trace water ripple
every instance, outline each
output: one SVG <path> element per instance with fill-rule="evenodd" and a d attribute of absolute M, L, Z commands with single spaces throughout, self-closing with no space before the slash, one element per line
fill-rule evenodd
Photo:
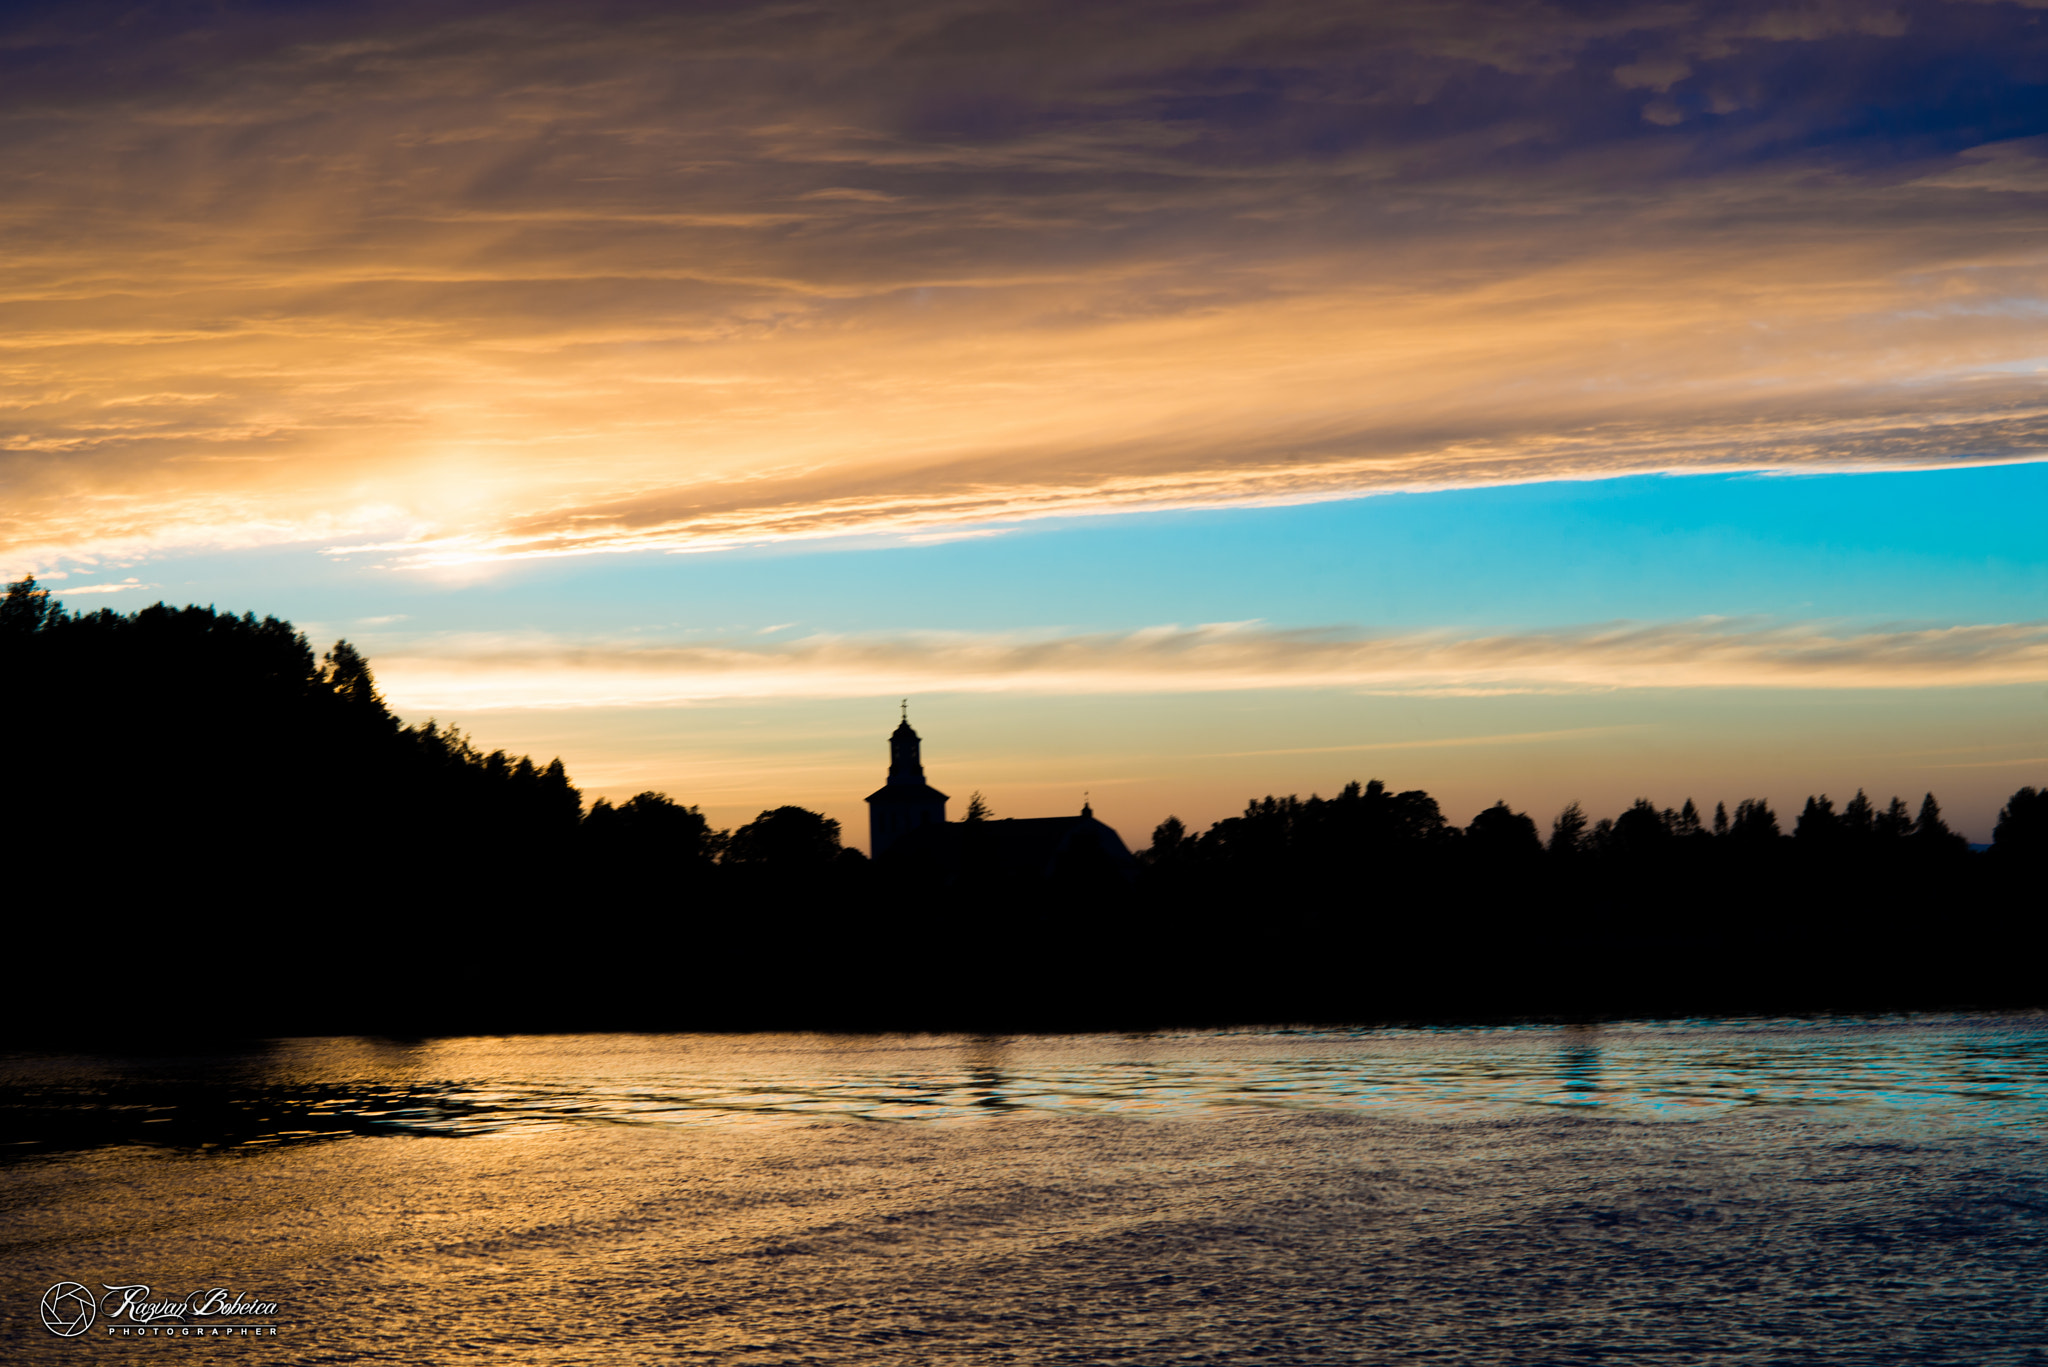
<path fill-rule="evenodd" d="M 1561 1113 L 1678 1121 L 1758 1111 L 1860 1108 L 1976 1125 L 2032 1122 L 2048 1114 L 2048 1019 L 2023 1016 L 1926 1020 L 1729 1022 L 1448 1030 L 1201 1032 L 1175 1035 L 999 1039 L 958 1037 L 688 1036 L 529 1037 L 424 1041 L 292 1040 L 233 1055 L 152 1059 L 15 1055 L 0 1061 L 0 1152 L 21 1153 L 122 1143 L 224 1148 L 397 1133 L 461 1137 L 584 1125 L 962 1122 L 1006 1113 L 1188 1118 L 1256 1108 L 1380 1113 L 1421 1120 Z"/>

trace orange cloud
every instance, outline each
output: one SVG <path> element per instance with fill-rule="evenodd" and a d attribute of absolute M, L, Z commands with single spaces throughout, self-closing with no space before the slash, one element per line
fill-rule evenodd
<path fill-rule="evenodd" d="M 2038 141 L 2006 137 L 1859 164 L 1860 152 L 1759 152 L 1811 144 L 1883 74 L 1823 63 L 1844 86 L 1766 98 L 1780 48 L 1938 41 L 1888 12 L 1689 14 L 1651 5 L 1585 20 L 1489 7 L 1087 7 L 1028 23 L 1012 8 L 902 3 L 837 14 L 623 8 L 599 23 L 547 6 L 253 19 L 237 33 L 40 35 L 43 74 L 0 95 L 0 241 L 0 555 L 16 569 L 134 558 L 170 548 L 313 541 L 418 566 L 879 532 L 924 534 L 1016 518 L 1679 469 L 1868 468 L 2038 458 L 2048 447 L 2038 312 L 2048 292 L 2038 232 L 2048 165 Z M 1501 92 L 1496 106 L 1458 94 L 1476 81 Z"/>

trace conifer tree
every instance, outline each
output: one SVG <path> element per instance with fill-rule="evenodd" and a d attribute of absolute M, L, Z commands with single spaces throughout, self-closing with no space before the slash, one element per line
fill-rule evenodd
<path fill-rule="evenodd" d="M 1901 839 L 1911 832 L 1913 823 L 1910 811 L 1902 799 L 1894 795 L 1885 811 L 1877 815 L 1874 821 L 1874 830 L 1877 837 L 1886 841 Z"/>
<path fill-rule="evenodd" d="M 387 712 L 384 700 L 377 689 L 369 663 L 353 645 L 345 640 L 339 640 L 322 658 L 321 678 L 352 714 L 367 718 L 395 723 Z"/>
<path fill-rule="evenodd" d="M 1934 795 L 1929 791 L 1924 796 L 1914 827 L 1914 834 L 1925 839 L 1942 839 L 1952 834 L 1942 817 L 1939 805 Z"/>
<path fill-rule="evenodd" d="M 1761 842 L 1777 840 L 1781 833 L 1777 817 L 1764 799 L 1754 798 L 1740 801 L 1734 814 L 1730 834 L 1738 839 Z"/>
<path fill-rule="evenodd" d="M 1866 839 L 1873 835 L 1876 815 L 1873 805 L 1863 789 L 1859 788 L 1854 798 L 1846 804 L 1841 818 L 1843 829 L 1853 836 Z"/>
<path fill-rule="evenodd" d="M 1554 820 L 1548 846 L 1549 852 L 1555 856 L 1567 856 L 1579 853 L 1584 844 L 1588 820 L 1580 803 L 1575 800 L 1567 805 Z"/>
<path fill-rule="evenodd" d="M 2048 787 L 2038 790 L 2028 785 L 2016 791 L 1999 813 L 1993 836 L 1993 852 L 2003 860 L 2048 861 Z"/>
<path fill-rule="evenodd" d="M 1838 821 L 1831 800 L 1824 794 L 1817 797 L 1810 796 L 1796 821 L 1794 837 L 1808 843 L 1827 843 L 1837 833 Z"/>
<path fill-rule="evenodd" d="M 1688 796 L 1679 812 L 1674 823 L 1675 834 L 1688 837 L 1697 836 L 1702 833 L 1702 819 L 1698 808 L 1693 800 Z"/>

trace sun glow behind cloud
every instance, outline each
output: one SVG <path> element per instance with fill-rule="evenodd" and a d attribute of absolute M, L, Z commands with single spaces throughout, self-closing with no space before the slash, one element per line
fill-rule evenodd
<path fill-rule="evenodd" d="M 2040 319 L 2048 300 L 2048 158 L 2018 99 L 2040 36 L 2003 7 L 1616 9 L 1597 18 L 1501 6 L 965 6 L 899 3 L 832 11 L 397 7 L 255 16 L 218 28 L 153 13 L 123 28 L 55 8 L 5 45 L 0 370 L 1 549 L 13 569 L 124 561 L 171 548 L 318 541 L 398 568 L 883 532 L 919 535 L 1053 514 L 1313 500 L 1367 492 L 1673 470 L 1889 468 L 2030 458 L 2048 450 Z M 1980 58 L 1981 99 L 1931 79 L 1960 50 Z"/>

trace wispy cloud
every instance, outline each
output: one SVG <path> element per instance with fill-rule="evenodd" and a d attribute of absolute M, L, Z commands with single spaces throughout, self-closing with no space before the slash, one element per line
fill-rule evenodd
<path fill-rule="evenodd" d="M 1507 691 L 1647 687 L 1885 688 L 2001 684 L 2048 680 L 2048 622 L 1853 631 L 1711 619 L 1665 624 L 1621 623 L 1486 635 L 1431 632 L 1386 635 L 1271 629 L 1254 624 L 1154 628 L 1129 633 L 1030 637 L 936 633 L 889 637 L 813 636 L 782 644 L 651 645 L 578 642 L 542 637 L 455 637 L 378 658 L 379 677 L 396 704 L 409 712 L 535 707 L 647 706 L 733 698 L 878 696 L 903 693 L 1025 691 L 1076 694 L 1326 688 Z"/>
<path fill-rule="evenodd" d="M 1291 756 L 1478 747 L 1551 743 L 1648 730 L 1646 723 L 1613 726 L 1569 728 L 1545 731 L 1447 737 L 1333 746 L 1301 747 L 1219 752 L 1185 756 L 1191 760 L 1250 758 L 1274 756 Z"/>
<path fill-rule="evenodd" d="M 2040 321 L 2048 306 L 2048 147 L 2033 75 L 2047 39 L 2013 6 L 1621 5 L 1587 13 L 1515 4 L 1084 4 L 886 0 L 850 7 L 475 4 L 280 8 L 221 20 L 144 4 L 108 24 L 89 6 L 22 10 L 0 41 L 0 556 L 18 567 L 184 546 L 319 541 L 418 566 L 872 533 L 925 536 L 1054 513 L 1328 498 L 1365 492 L 1666 469 L 1870 468 L 2035 458 L 2048 451 Z"/>
<path fill-rule="evenodd" d="M 2048 755 L 1964 763 L 1935 764 L 1928 767 L 1936 769 L 1994 769 L 2041 766 L 2048 766 Z"/>

